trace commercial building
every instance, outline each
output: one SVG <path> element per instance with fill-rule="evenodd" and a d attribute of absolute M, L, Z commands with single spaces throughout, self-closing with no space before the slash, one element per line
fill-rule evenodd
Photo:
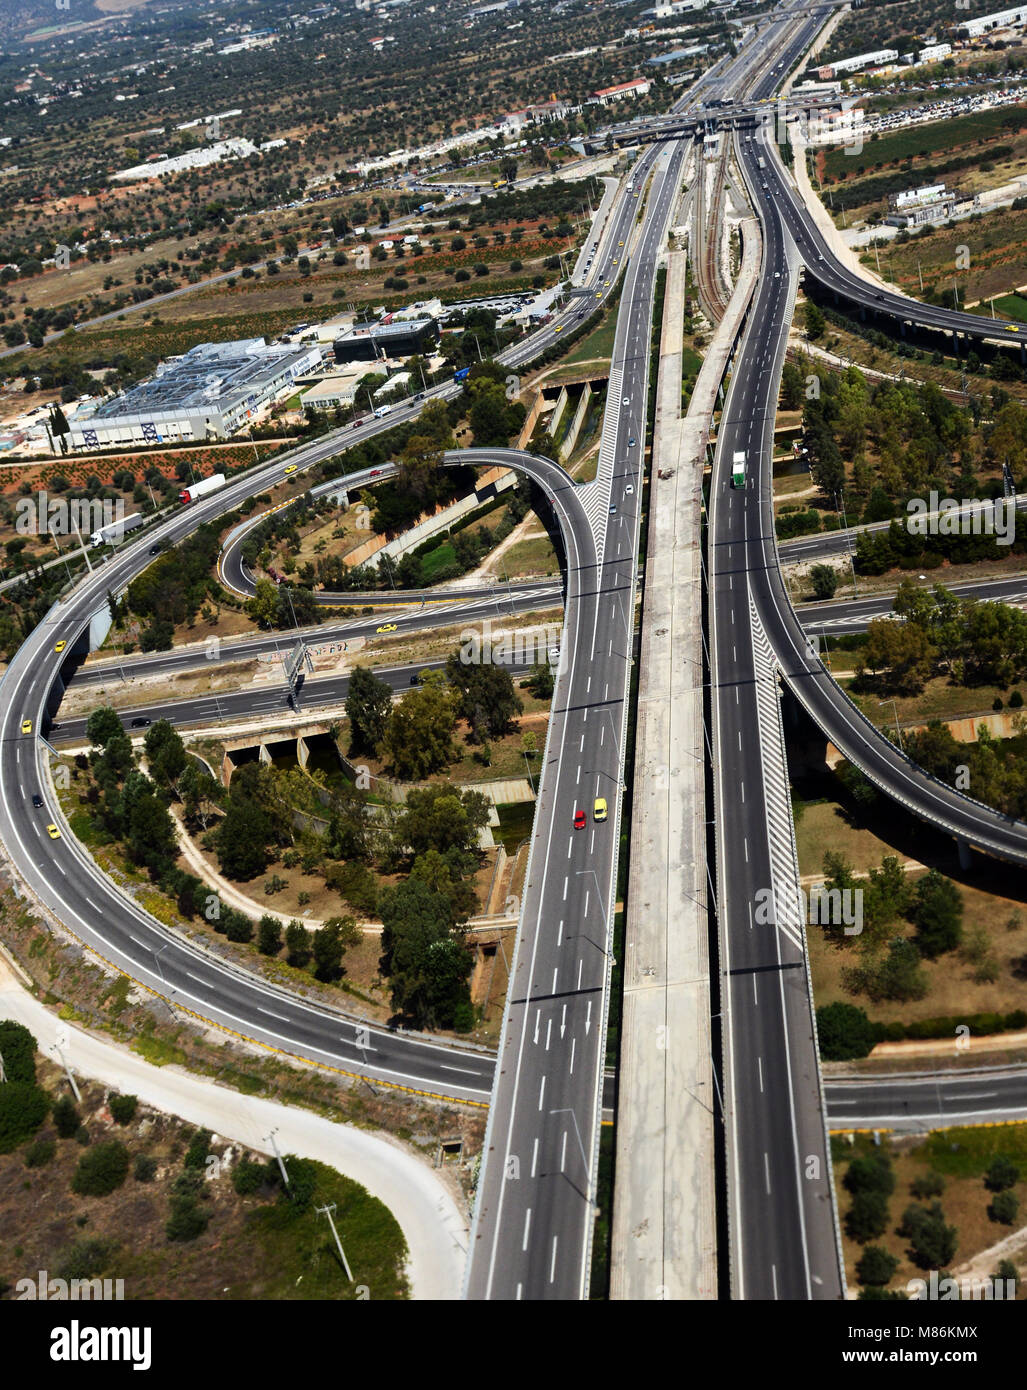
<path fill-rule="evenodd" d="M 915 206 L 920 206 L 939 202 L 948 196 L 945 184 L 940 184 L 905 190 L 889 196 L 889 208 L 894 211 Z"/>
<path fill-rule="evenodd" d="M 218 344 L 200 344 L 182 356 L 162 364 L 152 378 L 93 409 L 88 415 L 80 411 L 70 423 L 69 442 L 73 450 L 227 438 L 291 388 L 296 379 L 320 365 L 322 359 L 320 346 L 269 346 L 263 337 Z"/>
<path fill-rule="evenodd" d="M 1024 24 L 1027 20 L 1027 5 L 994 13 L 959 22 L 956 26 L 957 32 L 972 38 L 977 38 L 994 29 L 1012 25 Z"/>
<path fill-rule="evenodd" d="M 952 45 L 948 43 L 937 43 L 922 48 L 917 55 L 917 65 L 923 65 L 939 61 L 951 55 L 952 51 Z"/>
<path fill-rule="evenodd" d="M 336 363 L 373 360 L 377 358 L 405 357 L 431 350 L 439 336 L 438 319 L 427 317 L 419 319 L 357 326 L 335 339 L 333 348 Z"/>
<path fill-rule="evenodd" d="M 631 81 L 595 91 L 592 95 L 593 100 L 604 106 L 613 101 L 617 101 L 629 97 L 634 98 L 647 95 L 651 88 L 651 83 L 645 79 L 636 79 Z"/>
<path fill-rule="evenodd" d="M 898 51 L 893 49 L 882 49 L 834 61 L 817 69 L 817 77 L 823 80 L 830 80 L 840 73 L 854 72 L 864 68 L 878 66 L 896 61 L 899 56 Z"/>

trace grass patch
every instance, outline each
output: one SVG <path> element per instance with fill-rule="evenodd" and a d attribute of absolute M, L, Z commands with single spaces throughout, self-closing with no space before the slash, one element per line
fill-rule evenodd
<path fill-rule="evenodd" d="M 132 1043 L 132 1049 L 154 1066 L 175 1065 L 185 1066 L 187 1062 L 187 1054 L 183 1049 L 163 1039 L 158 1038 L 151 1034 L 138 1036 Z"/>
<path fill-rule="evenodd" d="M 375 1301 L 405 1299 L 410 1294 L 403 1269 L 407 1246 L 397 1222 L 385 1206 L 357 1184 L 321 1164 L 307 1160 L 303 1165 L 316 1171 L 316 1195 L 305 1208 L 297 1212 L 287 1200 L 260 1208 L 249 1215 L 247 1226 L 264 1256 L 259 1265 L 267 1272 L 254 1295 L 266 1299 L 348 1299 L 368 1296 Z M 354 1279 L 353 1285 L 347 1280 L 325 1217 L 317 1214 L 315 1207 L 335 1203 L 334 1217 Z"/>
<path fill-rule="evenodd" d="M 535 814 L 535 802 L 502 803 L 495 808 L 499 817 L 499 826 L 493 828 L 493 837 L 506 848 L 508 854 L 513 854 L 521 843 L 530 836 Z"/>

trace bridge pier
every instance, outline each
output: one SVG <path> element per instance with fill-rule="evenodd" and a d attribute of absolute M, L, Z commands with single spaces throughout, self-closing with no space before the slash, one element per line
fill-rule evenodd
<path fill-rule="evenodd" d="M 906 337 L 906 324 L 905 320 L 899 320 L 900 331 L 901 337 L 904 338 Z"/>
<path fill-rule="evenodd" d="M 960 837 L 956 837 L 956 843 L 958 855 L 958 860 L 960 869 L 966 871 L 971 868 L 971 851 L 969 843 L 964 839 Z"/>
<path fill-rule="evenodd" d="M 1021 366 L 1027 365 L 1027 345 L 1022 339 L 1020 345 L 1020 360 Z"/>

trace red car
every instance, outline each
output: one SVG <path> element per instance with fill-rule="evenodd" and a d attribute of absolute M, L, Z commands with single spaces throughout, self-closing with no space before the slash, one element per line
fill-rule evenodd
<path fill-rule="evenodd" d="M 584 829 L 586 825 L 586 812 L 581 809 L 575 811 L 573 823 L 576 830 Z"/>

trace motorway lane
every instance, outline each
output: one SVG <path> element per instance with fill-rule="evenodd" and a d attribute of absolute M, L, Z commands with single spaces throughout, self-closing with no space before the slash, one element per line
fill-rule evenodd
<path fill-rule="evenodd" d="M 641 243 L 630 257 L 615 337 L 611 370 L 623 367 L 623 399 L 607 399 L 616 434 L 614 471 L 601 560 L 591 528 L 569 537 L 567 617 L 563 643 L 580 657 L 557 682 L 500 1051 L 500 1068 L 489 1119 L 468 1271 L 467 1296 L 474 1299 L 580 1299 L 586 1295 L 593 1223 L 614 894 L 618 851 L 627 690 L 630 673 L 641 481 L 638 450 L 628 450 L 627 438 L 644 430 L 652 301 L 656 265 L 676 195 L 685 152 L 677 148 L 655 174 L 647 205 Z M 595 797 L 607 799 L 608 820 L 596 824 L 593 812 Z M 587 813 L 583 830 L 572 825 L 578 809 Z"/>
<path fill-rule="evenodd" d="M 326 1065 L 386 1082 L 484 1102 L 491 1085 L 491 1061 L 478 1053 L 375 1028 L 365 1044 L 355 1022 L 320 1005 L 308 1004 L 242 970 L 215 960 L 207 951 L 173 937 L 102 874 L 69 829 L 39 762 L 43 752 L 35 737 L 20 734 L 21 719 L 30 718 L 39 730 L 56 664 L 54 638 L 81 630 L 109 587 L 119 587 L 134 571 L 139 559 L 129 549 L 119 553 L 51 612 L 20 648 L 3 678 L 0 714 L 0 836 L 38 900 L 85 943 L 124 972 L 179 1007 L 266 1045 Z M 561 469 L 510 449 L 462 454 L 458 460 L 482 466 L 497 461 L 525 469 L 546 486 L 563 527 L 581 525 L 573 488 Z M 159 533 L 174 542 L 206 516 L 261 486 L 260 472 L 177 514 Z M 44 827 L 51 819 L 63 829 L 60 841 L 50 841 Z M 31 809 L 31 795 L 38 790 L 47 804 L 41 813 Z"/>
<path fill-rule="evenodd" d="M 771 344 L 789 320 L 785 282 L 765 270 L 776 263 L 777 246 L 771 234 L 764 242 L 764 268 L 732 378 L 720 430 L 710 498 L 710 564 L 716 795 L 718 822 L 718 880 L 725 1049 L 725 1103 L 728 1120 L 729 1225 L 732 1291 L 734 1298 L 785 1299 L 839 1298 L 841 1291 L 815 1038 L 813 1034 L 809 986 L 801 937 L 778 924 L 760 925 L 758 908 L 773 886 L 767 779 L 762 756 L 750 598 L 753 559 L 752 536 L 759 533 L 758 465 L 769 419 L 758 383 L 780 369 L 771 360 Z M 743 491 L 731 487 L 731 456 L 744 448 L 751 480 Z M 810 1155 L 820 1165 L 814 1177 L 807 1175 Z"/>
<path fill-rule="evenodd" d="M 849 761 L 854 763 L 882 790 L 913 812 L 965 843 L 1014 862 L 1027 864 L 1027 825 L 987 807 L 928 775 L 878 732 L 835 683 L 810 647 L 785 589 L 774 532 L 770 483 L 761 497 L 762 519 L 753 521 L 751 535 L 760 552 L 759 567 L 753 578 L 753 596 L 767 635 L 788 684 L 818 726 Z M 765 228 L 773 236 L 773 256 L 768 258 L 768 273 L 786 272 L 786 225 L 777 201 L 762 192 L 756 158 L 764 144 L 738 142 L 741 163 Z M 755 360 L 762 364 L 761 389 L 763 412 L 774 409 L 779 376 L 768 371 L 771 344 L 779 328 L 769 323 L 761 326 L 759 343 L 754 343 Z"/>
<path fill-rule="evenodd" d="M 812 633 L 850 634 L 864 631 L 872 619 L 892 616 L 894 592 L 877 592 L 870 596 L 796 604 L 795 613 L 805 630 Z M 1000 602 L 1019 606 L 1027 605 L 1027 576 L 1015 576 L 1010 578 L 977 580 L 943 586 L 959 599 L 980 602 Z M 935 581 L 929 581 L 918 586 L 930 593 Z"/>
<path fill-rule="evenodd" d="M 177 727 L 246 721 L 277 712 L 286 724 L 293 716 L 293 708 L 289 705 L 287 688 L 284 683 L 276 687 L 248 688 L 232 692 L 177 699 L 168 699 L 117 710 L 125 726 L 131 732 L 133 719 L 165 719 Z M 324 706 L 336 712 L 348 696 L 350 674 L 303 680 L 298 701 L 300 712 L 308 714 Z M 416 683 L 423 672 L 443 670 L 446 662 L 434 661 L 373 668 L 375 676 L 390 686 L 395 693 L 402 693 Z M 81 742 L 86 736 L 86 718 L 73 718 L 50 724 L 51 741 L 60 743 Z M 533 656 L 513 652 L 508 661 L 495 661 L 515 674 L 530 670 L 534 664 Z"/>
<path fill-rule="evenodd" d="M 862 524 L 829 532 L 822 532 L 780 541 L 778 547 L 782 562 L 786 564 L 805 563 L 848 553 L 855 554 L 856 537 L 864 533 L 872 535 L 888 531 L 891 521 Z M 978 504 L 972 500 L 964 501 L 949 513 L 953 516 L 972 517 L 973 511 Z M 1018 513 L 1027 509 L 1027 497 L 1016 498 L 1015 506 Z M 901 523 L 905 518 L 895 518 Z M 927 513 L 931 517 L 937 513 Z"/>
<path fill-rule="evenodd" d="M 290 653 L 301 639 L 311 650 L 360 639 L 374 640 L 381 625 L 395 625 L 393 636 L 470 623 L 482 626 L 486 621 L 507 627 L 510 616 L 562 605 L 563 584 L 552 582 L 525 590 L 516 585 L 463 602 L 454 595 L 446 601 L 364 619 L 284 630 L 221 642 L 209 657 L 203 646 L 194 645 L 165 652 L 132 654 L 85 665 L 65 675 L 66 685 L 108 685 L 124 678 L 131 680 L 162 675 L 176 675 L 192 669 L 214 670 L 216 664 L 246 661 L 275 652 Z"/>

